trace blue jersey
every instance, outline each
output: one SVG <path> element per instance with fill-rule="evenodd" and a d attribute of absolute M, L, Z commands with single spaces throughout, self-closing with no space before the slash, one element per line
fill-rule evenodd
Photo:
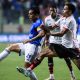
<path fill-rule="evenodd" d="M 29 39 L 31 39 L 36 36 L 38 35 L 41 30 L 40 26 L 41 24 L 42 26 L 43 22 L 42 20 L 38 18 L 36 21 L 36 22 L 33 23 L 30 29 L 29 34 Z M 41 45 L 40 43 L 42 38 L 39 38 L 35 40 L 29 43 L 32 43 L 30 44 Z"/>

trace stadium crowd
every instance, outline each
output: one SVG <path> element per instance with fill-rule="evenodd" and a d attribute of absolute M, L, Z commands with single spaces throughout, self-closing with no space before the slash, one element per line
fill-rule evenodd
<path fill-rule="evenodd" d="M 58 8 L 58 12 L 61 13 L 62 8 L 65 2 L 67 1 L 72 3 L 75 4 L 76 8 L 77 6 L 77 9 L 74 15 L 75 15 L 75 16 L 77 19 L 80 13 L 80 9 L 79 11 L 80 6 L 79 3 L 80 5 L 80 0 L 62 0 L 64 1 L 58 0 L 0 0 L 0 2 L 2 9 L 3 13 L 3 17 L 5 18 L 7 23 L 14 22 L 16 22 L 19 18 L 22 14 L 23 15 L 26 21 L 27 17 L 28 18 L 26 14 L 28 13 L 26 12 L 30 7 L 39 6 L 39 7 L 41 11 L 41 15 L 44 16 L 48 15 L 48 10 L 47 12 L 48 8 L 46 7 L 48 7 L 50 3 L 56 4 Z"/>

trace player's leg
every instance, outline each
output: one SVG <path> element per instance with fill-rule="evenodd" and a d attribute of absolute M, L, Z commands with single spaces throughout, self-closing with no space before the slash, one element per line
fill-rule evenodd
<path fill-rule="evenodd" d="M 31 80 L 35 80 L 33 79 L 37 80 L 37 78 L 35 74 L 33 74 L 33 71 L 29 70 L 28 71 L 26 70 L 30 65 L 38 54 L 37 52 L 38 50 L 38 46 L 37 46 L 33 44 L 28 43 L 26 44 L 25 45 L 25 60 L 24 69 L 22 68 L 17 68 L 17 70 L 21 73 L 26 76 L 27 76 L 27 71 L 29 73 L 30 71 L 29 78 L 30 76 Z M 25 74 L 26 72 L 26 75 Z M 32 75 L 32 76 L 31 77 L 31 75 Z"/>
<path fill-rule="evenodd" d="M 41 51 L 41 52 L 33 62 L 30 67 L 32 70 L 40 64 L 44 58 L 45 57 L 53 57 L 57 56 L 53 51 L 48 48 L 45 48 L 45 49 Z"/>
<path fill-rule="evenodd" d="M 80 70 L 80 59 L 71 59 L 75 65 L 76 65 L 79 70 Z"/>
<path fill-rule="evenodd" d="M 30 80 L 37 80 L 37 77 L 32 70 L 26 68 L 28 68 L 29 67 L 37 55 L 38 53 L 37 52 L 38 48 L 39 47 L 33 44 L 29 44 L 25 45 L 25 66 L 24 64 L 25 69 L 26 69 L 28 70 L 24 70 L 28 72 L 26 73 L 29 73 Z"/>
<path fill-rule="evenodd" d="M 24 47 L 22 43 L 15 43 L 17 44 L 12 44 L 5 48 L 0 54 L 0 61 L 7 57 L 10 53 L 11 52 L 13 51 L 19 53 L 21 56 L 21 54 L 23 51 L 24 50 L 20 48 Z"/>
<path fill-rule="evenodd" d="M 78 54 L 79 58 L 77 59 L 72 59 L 73 62 L 78 68 L 80 71 L 80 48 L 78 48 L 77 56 Z"/>
<path fill-rule="evenodd" d="M 21 73 L 27 77 L 30 77 L 30 80 L 38 80 L 35 74 L 32 70 L 28 68 L 29 69 L 24 68 L 20 67 L 22 68 L 17 67 L 16 69 Z"/>
<path fill-rule="evenodd" d="M 46 80 L 54 80 L 55 79 L 54 76 L 54 71 L 53 73 L 54 69 L 53 57 L 48 57 L 48 63 L 49 71 L 50 75 L 49 78 L 45 79 Z"/>
<path fill-rule="evenodd" d="M 79 70 L 80 70 L 80 53 L 75 49 L 69 49 L 70 51 L 70 56 L 72 56 L 71 59 L 75 65 L 76 65 Z"/>
<path fill-rule="evenodd" d="M 72 66 L 70 58 L 66 58 L 63 60 L 65 60 L 70 72 L 71 80 L 76 80 L 74 72 Z"/>
<path fill-rule="evenodd" d="M 48 63 L 49 71 L 50 75 L 49 78 L 45 79 L 46 80 L 54 80 L 55 79 L 54 76 L 54 68 L 53 57 L 48 57 Z M 50 46 L 49 45 L 49 47 L 50 47 Z M 53 47 L 53 46 L 52 45 L 52 47 Z"/>
<path fill-rule="evenodd" d="M 44 58 L 45 57 L 54 57 L 58 56 L 64 58 L 68 57 L 67 52 L 69 52 L 65 49 L 66 48 L 61 45 L 50 44 L 52 45 L 48 47 L 50 48 L 46 48 L 43 50 L 41 52 L 38 56 L 33 62 L 30 66 L 28 69 L 27 67 L 27 69 L 32 70 L 38 66 Z M 26 73 L 26 75 L 28 71 L 26 69 Z M 66 56 L 63 54 L 66 53 Z M 54 47 L 56 47 L 55 49 L 54 51 Z M 56 54 L 57 51 L 59 53 Z M 23 69 L 20 70 L 25 71 Z M 53 47 L 52 48 L 52 46 L 53 46 Z M 59 48 L 60 48 L 60 49 L 59 50 Z M 56 49 L 56 52 L 55 51 Z M 63 53 L 63 51 L 64 51 L 64 52 Z M 28 76 L 28 75 L 27 74 L 27 76 Z"/>
<path fill-rule="evenodd" d="M 54 47 L 51 49 L 47 47 L 48 48 L 45 48 L 41 51 L 37 57 L 31 64 L 29 68 L 32 70 L 38 66 L 42 61 L 44 58 L 45 57 L 54 57 L 58 56 L 55 51 L 54 48 Z"/>
<path fill-rule="evenodd" d="M 45 57 L 54 57 L 58 56 L 55 51 L 54 48 L 54 47 L 51 49 L 47 47 L 48 48 L 45 48 L 39 53 L 35 59 L 31 64 L 30 66 L 31 70 L 32 70 L 40 64 L 44 58 Z"/>
<path fill-rule="evenodd" d="M 38 56 L 31 64 L 29 68 L 27 68 L 27 70 L 22 69 L 24 68 L 18 68 L 18 71 L 23 71 L 21 73 L 25 74 L 26 73 L 26 76 L 30 76 L 29 77 L 31 76 L 27 75 L 29 73 L 32 71 L 33 71 L 33 69 L 39 65 L 44 58 L 44 57 L 48 57 L 49 55 L 49 57 L 53 55 L 54 55 L 52 51 L 48 48 L 49 49 L 45 49 L 42 51 L 41 52 Z M 34 75 L 33 73 L 32 75 Z M 52 53 L 51 54 L 51 52 L 52 52 Z"/>
<path fill-rule="evenodd" d="M 53 68 L 54 70 L 53 66 L 54 68 L 53 58 L 52 57 L 48 57 L 48 63 L 50 75 L 50 78 L 48 79 L 54 79 L 54 75 L 53 70 L 54 72 Z"/>

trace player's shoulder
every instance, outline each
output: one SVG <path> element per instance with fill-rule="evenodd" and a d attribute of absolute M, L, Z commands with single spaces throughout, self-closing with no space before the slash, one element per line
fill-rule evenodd
<path fill-rule="evenodd" d="M 34 24 L 35 29 L 36 28 L 41 26 L 40 25 L 44 24 L 43 23 L 43 20 L 40 18 L 38 18 Z"/>
<path fill-rule="evenodd" d="M 44 21 L 40 18 L 38 19 L 37 20 L 35 24 L 42 24 L 43 22 Z"/>
<path fill-rule="evenodd" d="M 51 18 L 51 15 L 49 15 L 45 17 L 45 21 L 46 20 Z"/>
<path fill-rule="evenodd" d="M 70 22 L 72 22 L 76 21 L 73 15 L 71 15 L 67 20 Z"/>
<path fill-rule="evenodd" d="M 76 20 L 72 14 L 71 19 L 71 20 L 76 21 Z"/>

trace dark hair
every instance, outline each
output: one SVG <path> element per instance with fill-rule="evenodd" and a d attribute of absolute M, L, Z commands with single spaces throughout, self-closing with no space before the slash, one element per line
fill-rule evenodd
<path fill-rule="evenodd" d="M 40 13 L 40 11 L 38 7 L 32 7 L 28 10 L 33 10 L 33 13 L 39 15 Z"/>
<path fill-rule="evenodd" d="M 72 11 L 72 15 L 74 13 L 76 8 L 75 7 L 72 3 L 65 3 L 66 6 L 67 4 L 69 11 L 70 9 Z"/>

